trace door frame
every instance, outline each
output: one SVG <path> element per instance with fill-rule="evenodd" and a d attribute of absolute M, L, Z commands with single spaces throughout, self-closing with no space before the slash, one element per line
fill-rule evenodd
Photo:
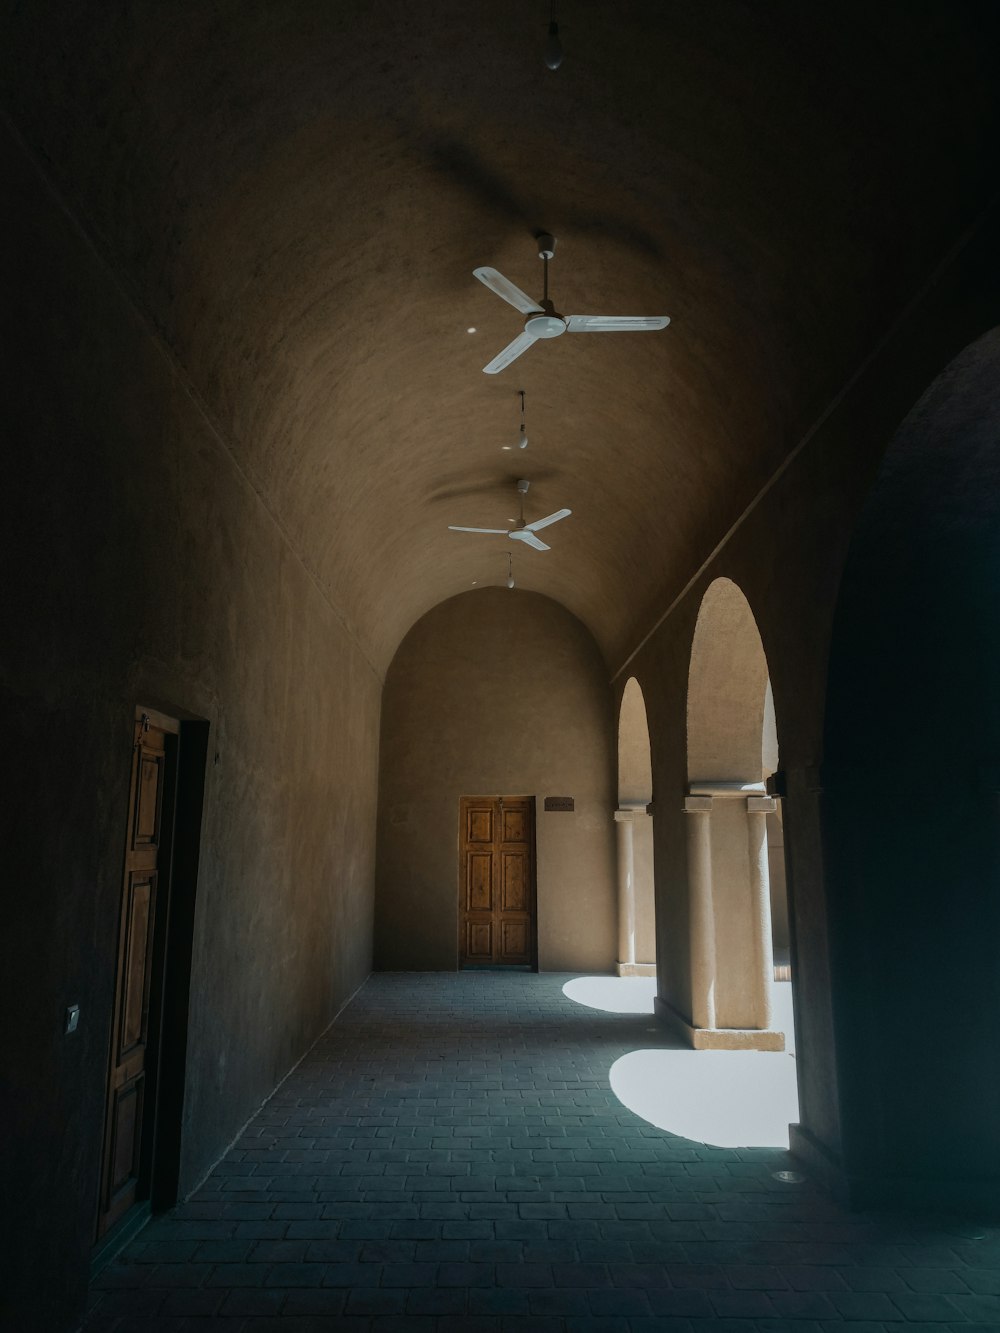
<path fill-rule="evenodd" d="M 500 971 L 525 971 L 538 972 L 538 903 L 537 880 L 537 797 L 533 794 L 500 793 L 488 794 L 475 794 L 465 793 L 459 796 L 459 813 L 455 854 L 457 873 L 455 897 L 456 908 L 455 931 L 455 971 L 493 970 Z M 503 801 L 527 801 L 530 815 L 531 879 L 530 886 L 531 906 L 530 961 L 528 965 L 506 965 L 502 964 L 462 967 L 462 900 L 464 877 L 463 852 L 464 802 L 477 800 Z"/>
<path fill-rule="evenodd" d="M 144 1225 L 151 1215 L 176 1205 L 179 1194 L 182 1126 L 196 896 L 210 723 L 173 709 L 169 713 L 149 706 L 136 705 L 132 728 L 144 720 L 164 732 L 165 767 L 161 822 L 164 834 L 157 862 L 158 884 L 151 963 L 149 1040 L 140 1163 L 140 1195 L 124 1215 L 97 1238 L 102 1203 L 109 1106 L 107 1101 L 94 1211 L 91 1275 L 97 1273 Z M 120 899 L 112 953 L 115 982 L 109 1026 L 105 1094 L 107 1099 L 115 1037 L 113 1024 L 119 986 L 121 911 Z"/>

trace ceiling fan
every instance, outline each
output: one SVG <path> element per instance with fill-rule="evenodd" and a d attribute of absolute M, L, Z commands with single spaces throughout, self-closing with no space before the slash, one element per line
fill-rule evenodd
<path fill-rule="evenodd" d="M 547 550 L 552 549 L 537 537 L 536 532 L 570 515 L 572 511 L 567 508 L 561 509 L 542 519 L 526 524 L 524 517 L 524 498 L 530 486 L 529 480 L 521 479 L 516 482 L 520 503 L 520 518 L 513 529 L 490 529 L 449 525 L 449 530 L 464 532 L 507 536 L 513 540 L 519 541 L 537 550 Z"/>
<path fill-rule="evenodd" d="M 555 239 L 551 234 L 545 233 L 538 236 L 539 255 L 544 265 L 543 296 L 541 303 L 537 303 L 496 270 L 488 267 L 474 269 L 474 274 L 484 285 L 527 317 L 523 332 L 484 367 L 484 373 L 496 374 L 510 364 L 537 340 L 554 338 L 568 332 L 654 331 L 664 328 L 670 323 L 669 317 L 621 316 L 563 316 L 557 313 L 548 295 L 548 262 L 554 257 Z"/>

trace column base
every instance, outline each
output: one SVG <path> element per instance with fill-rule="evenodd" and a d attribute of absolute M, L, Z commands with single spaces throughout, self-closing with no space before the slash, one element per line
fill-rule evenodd
<path fill-rule="evenodd" d="M 657 1016 L 676 1030 L 693 1050 L 751 1050 L 781 1052 L 785 1051 L 785 1033 L 768 1029 L 702 1028 L 694 1027 L 668 1002 L 657 996 L 654 1002 L 654 1011 Z"/>
<path fill-rule="evenodd" d="M 656 977 L 656 963 L 626 963 L 618 962 L 616 965 L 618 977 L 633 977 L 637 976 Z"/>

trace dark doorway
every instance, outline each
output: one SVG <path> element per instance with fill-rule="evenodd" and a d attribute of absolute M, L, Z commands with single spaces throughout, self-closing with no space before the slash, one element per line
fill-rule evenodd
<path fill-rule="evenodd" d="M 533 797 L 462 797 L 460 801 L 460 850 L 459 967 L 534 967 L 536 960 L 535 875 L 535 803 Z"/>
<path fill-rule="evenodd" d="M 97 1264 L 140 1227 L 152 1210 L 172 1206 L 177 1198 L 192 938 L 208 726 L 204 721 L 184 721 L 150 709 L 137 708 L 135 717 L 118 936 L 103 1150 L 95 1236 Z"/>

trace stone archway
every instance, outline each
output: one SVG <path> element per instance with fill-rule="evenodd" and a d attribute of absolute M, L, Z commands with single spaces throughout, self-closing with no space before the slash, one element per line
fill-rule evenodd
<path fill-rule="evenodd" d="M 894 1202 L 994 1213 L 1000 1192 L 1000 1053 L 995 1030 L 999 1001 L 1000 871 L 1000 453 L 1000 328 L 993 329 L 957 355 L 905 417 L 888 448 L 850 544 L 833 627 L 821 774 L 825 876 L 840 1103 L 844 1127 L 842 1188 L 859 1207 Z M 794 1146 L 812 1161 L 825 1150 L 803 1134 Z"/>
<path fill-rule="evenodd" d="M 720 577 L 709 586 L 700 608 L 691 650 L 687 711 L 688 779 L 688 879 L 691 943 L 691 1023 L 687 1034 L 695 1047 L 783 1050 L 784 1034 L 774 1029 L 772 1007 L 773 963 L 767 819 L 777 813 L 777 802 L 767 792 L 765 779 L 777 765 L 777 745 L 766 658 L 752 610 L 736 583 Z"/>
<path fill-rule="evenodd" d="M 617 970 L 620 976 L 655 975 L 655 912 L 652 813 L 652 779 L 649 737 L 644 698 L 637 680 L 632 676 L 626 684 L 621 703 L 618 733 L 618 807 L 615 812 L 618 840 L 619 945 Z"/>

